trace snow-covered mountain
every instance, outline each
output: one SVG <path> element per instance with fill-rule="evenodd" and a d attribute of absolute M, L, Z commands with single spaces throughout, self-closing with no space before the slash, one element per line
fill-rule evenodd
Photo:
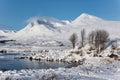
<path fill-rule="evenodd" d="M 104 21 L 104 20 L 95 16 L 87 14 L 88 13 L 84 13 L 82 14 L 76 18 L 76 19 L 72 21 L 72 25 L 74 26 L 75 25 L 90 25 L 97 24 Z"/>
<path fill-rule="evenodd" d="M 28 25 L 24 28 L 16 33 L 15 36 L 17 37 L 28 38 L 36 36 L 43 37 L 48 36 L 52 36 L 56 34 L 60 34 L 62 31 L 61 26 L 62 28 L 65 24 L 66 25 L 67 22 L 63 21 L 60 21 L 56 19 L 52 18 L 45 18 L 47 17 L 41 18 L 36 17 L 28 20 Z"/>
<path fill-rule="evenodd" d="M 91 15 L 84 13 L 83 13 L 74 20 L 73 21 L 63 20 L 54 19 L 54 18 L 45 17 L 39 18 L 41 17 L 35 17 L 28 20 L 28 25 L 24 28 L 16 33 L 16 34 L 12 36 L 12 39 L 27 41 L 34 41 L 34 42 L 42 40 L 40 39 L 48 40 L 46 39 L 53 40 L 68 40 L 69 36 L 73 33 L 74 33 L 74 32 L 79 34 L 81 29 L 86 29 L 86 33 L 87 35 L 90 31 L 99 29 L 103 29 L 107 30 L 110 34 L 110 37 L 113 38 L 119 38 L 120 34 L 119 33 L 120 25 L 120 21 L 111 21 L 105 20 L 101 18 Z"/>
<path fill-rule="evenodd" d="M 5 37 L 15 34 L 15 31 L 7 30 L 0 30 L 0 35 L 1 37 Z"/>
<path fill-rule="evenodd" d="M 77 27 L 81 28 L 78 30 L 81 31 L 79 30 L 84 28 L 85 30 L 86 28 L 87 35 L 90 31 L 94 30 L 103 29 L 109 32 L 110 33 L 110 37 L 113 38 L 119 38 L 120 34 L 119 32 L 120 26 L 120 21 L 114 21 L 104 20 L 104 19 L 88 14 L 84 13 L 82 14 L 70 23 L 72 27 L 73 26 L 79 28 Z"/>

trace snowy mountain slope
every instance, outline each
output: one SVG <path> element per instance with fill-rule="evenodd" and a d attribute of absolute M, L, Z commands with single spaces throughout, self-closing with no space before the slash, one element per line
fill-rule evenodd
<path fill-rule="evenodd" d="M 0 36 L 9 36 L 15 34 L 15 31 L 5 30 L 0 30 Z"/>
<path fill-rule="evenodd" d="M 45 18 L 47 17 L 43 18 L 40 18 L 36 17 L 38 18 L 33 18 L 28 20 L 29 23 L 28 24 L 25 28 L 19 31 L 15 34 L 15 37 L 19 38 L 17 37 L 21 38 L 20 37 L 24 38 L 28 38 L 36 36 L 44 37 L 47 36 L 52 36 L 56 34 L 60 34 L 62 32 L 62 28 L 61 30 L 60 27 L 65 25 L 66 23 L 62 21 L 60 21 L 56 19 L 50 18 Z"/>
<path fill-rule="evenodd" d="M 120 34 L 119 32 L 120 26 L 120 21 L 111 21 L 105 20 L 95 16 L 84 13 L 82 14 L 70 23 L 70 25 L 75 27 L 78 28 L 79 26 L 80 29 L 84 29 L 82 28 L 86 29 L 87 34 L 88 33 L 93 30 L 103 29 L 109 32 L 110 33 L 110 37 L 113 38 L 119 38 Z"/>
<path fill-rule="evenodd" d="M 95 16 L 84 13 L 79 16 L 74 20 L 73 20 L 71 24 L 74 26 L 75 25 L 87 25 L 98 24 L 99 22 L 103 22 L 104 20 Z"/>
<path fill-rule="evenodd" d="M 0 38 L 5 37 L 7 37 L 12 35 L 16 33 L 14 30 L 13 31 L 11 26 L 3 25 L 4 24 L 0 24 Z"/>
<path fill-rule="evenodd" d="M 84 28 L 86 30 L 86 34 L 88 34 L 90 31 L 99 29 L 103 29 L 107 30 L 110 34 L 110 37 L 113 38 L 119 38 L 120 34 L 119 33 L 120 25 L 120 21 L 111 21 L 105 20 L 95 16 L 84 13 L 82 14 L 74 20 L 70 22 L 71 21 L 65 20 L 60 20 L 52 18 L 44 17 L 41 18 L 39 17 L 32 18 L 28 20 L 28 25 L 24 28 L 16 33 L 16 34 L 11 37 L 13 39 L 21 41 L 34 42 L 32 41 L 36 42 L 42 40 L 59 40 L 64 41 L 64 40 L 68 41 L 69 36 L 73 33 L 75 32 L 76 33 L 80 35 L 80 30 Z"/>

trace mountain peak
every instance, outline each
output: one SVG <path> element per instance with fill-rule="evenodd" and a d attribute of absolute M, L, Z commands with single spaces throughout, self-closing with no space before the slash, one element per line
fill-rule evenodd
<path fill-rule="evenodd" d="M 92 19 L 99 20 L 103 20 L 100 18 L 86 13 L 82 13 L 77 19 L 87 19 L 91 20 L 89 19 L 94 20 Z"/>
<path fill-rule="evenodd" d="M 78 24 L 82 25 L 87 24 L 89 21 L 90 24 L 95 23 L 97 23 L 102 21 L 104 20 L 100 18 L 86 13 L 82 13 L 81 15 L 76 18 L 76 19 L 72 21 L 72 24 L 80 25 Z"/>
<path fill-rule="evenodd" d="M 86 16 L 93 16 L 87 13 L 83 13 L 79 16 L 85 17 Z"/>

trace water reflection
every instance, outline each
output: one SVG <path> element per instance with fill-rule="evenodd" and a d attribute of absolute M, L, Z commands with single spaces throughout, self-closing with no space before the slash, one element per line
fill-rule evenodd
<path fill-rule="evenodd" d="M 33 61 L 35 60 L 31 61 L 27 59 L 14 59 L 14 57 L 21 55 L 17 53 L 18 54 L 12 54 L 14 53 L 9 54 L 11 53 L 7 54 L 1 54 L 0 52 L 0 70 L 5 70 L 3 71 L 10 70 L 14 70 L 29 69 L 46 69 L 53 68 L 54 69 L 60 67 L 64 67 L 68 65 L 64 63 L 51 62 L 47 62 Z"/>

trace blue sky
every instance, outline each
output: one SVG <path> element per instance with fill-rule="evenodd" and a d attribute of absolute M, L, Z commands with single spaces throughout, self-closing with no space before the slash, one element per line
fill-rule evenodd
<path fill-rule="evenodd" d="M 47 16 L 56 18 L 62 20 L 73 20 L 77 17 L 82 13 L 86 13 L 90 14 L 103 18 L 103 19 L 120 21 L 120 0 L 0 0 L 0 25 L 7 25 L 7 27 L 5 28 L 19 30 L 27 25 L 26 20 L 32 17 L 37 16 Z"/>

